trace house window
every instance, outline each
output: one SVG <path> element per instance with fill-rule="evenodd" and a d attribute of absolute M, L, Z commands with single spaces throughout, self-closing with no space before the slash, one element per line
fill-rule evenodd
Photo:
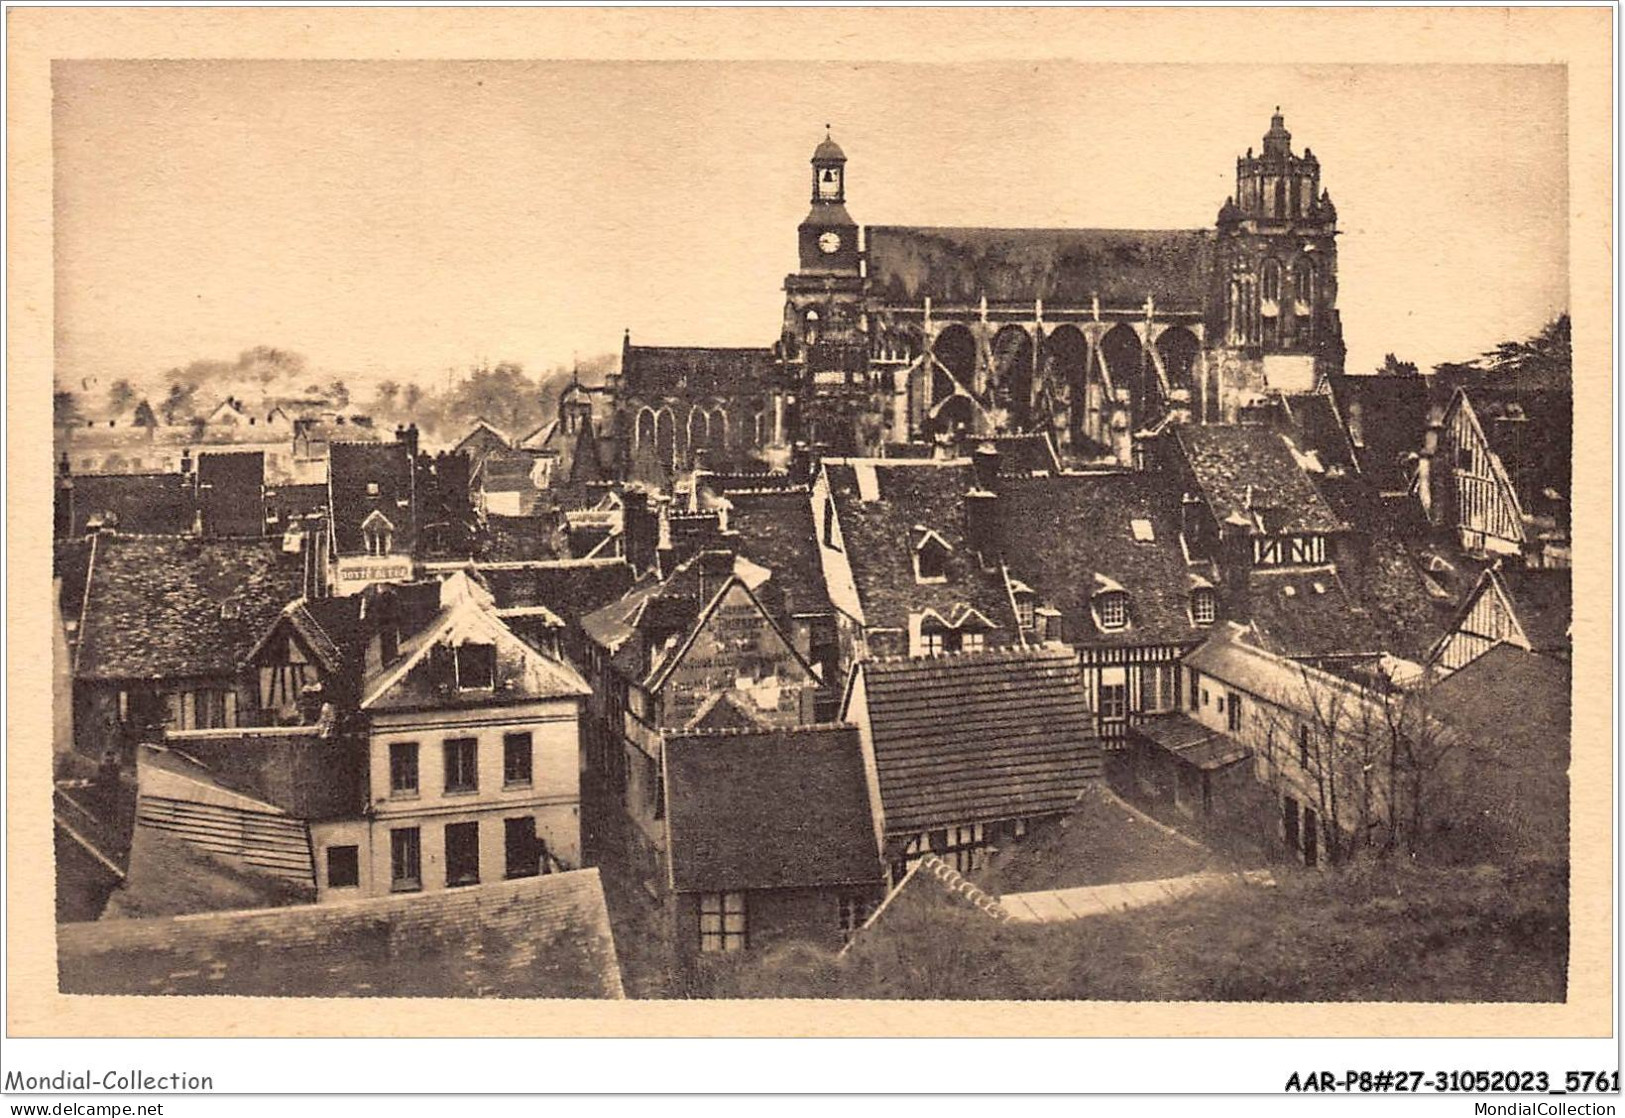
<path fill-rule="evenodd" d="M 981 869 L 985 863 L 988 837 L 986 824 L 976 823 L 931 832 L 929 838 L 930 848 L 961 873 L 969 873 Z"/>
<path fill-rule="evenodd" d="M 1126 716 L 1126 685 L 1121 683 L 1103 684 L 1100 688 L 1100 717 L 1104 720 L 1123 720 Z"/>
<path fill-rule="evenodd" d="M 363 526 L 363 539 L 366 552 L 369 556 L 380 557 L 390 554 L 392 543 L 392 534 L 386 522 L 381 517 Z"/>
<path fill-rule="evenodd" d="M 477 739 L 473 738 L 446 739 L 444 747 L 445 792 L 450 793 L 474 792 L 478 787 L 477 766 Z"/>
<path fill-rule="evenodd" d="M 946 635 L 944 630 L 934 628 L 921 631 L 921 643 L 923 654 L 927 656 L 940 656 L 946 651 Z"/>
<path fill-rule="evenodd" d="M 1310 741 L 1309 728 L 1301 723 L 1298 727 L 1298 758 L 1300 767 L 1307 769 L 1310 763 Z"/>
<path fill-rule="evenodd" d="M 396 742 L 390 744 L 390 787 L 392 795 L 401 797 L 416 796 L 419 790 L 419 779 L 418 744 L 414 742 Z"/>
<path fill-rule="evenodd" d="M 1211 589 L 1199 588 L 1192 594 L 1192 613 L 1194 622 L 1199 625 L 1210 625 L 1214 622 L 1216 615 L 1216 596 Z"/>
<path fill-rule="evenodd" d="M 534 816 L 524 816 L 504 819 L 505 861 L 505 876 L 509 879 L 537 876 L 539 872 L 539 851 L 537 845 Z"/>
<path fill-rule="evenodd" d="M 391 887 L 393 891 L 415 891 L 421 888 L 421 845 L 419 828 L 414 827 L 391 830 Z"/>
<path fill-rule="evenodd" d="M 700 898 L 699 932 L 700 948 L 703 953 L 721 953 L 742 950 L 747 946 L 747 919 L 745 894 L 740 892 L 702 894 Z"/>
<path fill-rule="evenodd" d="M 874 911 L 875 905 L 869 896 L 859 893 L 843 893 L 836 896 L 837 922 L 843 942 L 850 942 L 857 932 L 867 921 Z"/>
<path fill-rule="evenodd" d="M 1242 727 L 1242 698 L 1238 695 L 1232 693 L 1229 697 L 1228 710 L 1228 727 L 1231 732 L 1239 732 Z"/>
<path fill-rule="evenodd" d="M 528 732 L 509 733 L 504 735 L 504 787 L 529 787 L 532 782 L 532 734 Z"/>
<path fill-rule="evenodd" d="M 450 823 L 445 826 L 446 885 L 450 887 L 477 884 L 479 880 L 479 824 L 475 822 Z"/>
<path fill-rule="evenodd" d="M 832 549 L 839 549 L 836 540 L 836 512 L 832 498 L 826 497 L 823 506 L 823 541 L 825 546 Z"/>
<path fill-rule="evenodd" d="M 1118 630 L 1126 627 L 1128 623 L 1128 597 L 1126 593 L 1113 591 L 1097 596 L 1096 601 L 1100 626 L 1107 630 Z"/>
<path fill-rule="evenodd" d="M 490 689 L 494 688 L 495 662 L 495 646 L 490 644 L 466 643 L 458 646 L 455 655 L 458 684 L 460 689 Z"/>
<path fill-rule="evenodd" d="M 982 652 L 985 647 L 985 634 L 978 631 L 973 632 L 965 632 L 961 634 L 961 652 Z"/>
<path fill-rule="evenodd" d="M 1200 705 L 1200 674 L 1192 669 L 1189 675 L 1189 706 L 1192 711 L 1198 710 Z"/>
<path fill-rule="evenodd" d="M 327 884 L 331 888 L 359 886 L 359 848 L 355 845 L 327 847 Z"/>
<path fill-rule="evenodd" d="M 1020 627 L 1025 631 L 1029 632 L 1033 630 L 1035 622 L 1035 610 L 1033 597 L 1023 594 L 1016 597 L 1016 608 Z"/>

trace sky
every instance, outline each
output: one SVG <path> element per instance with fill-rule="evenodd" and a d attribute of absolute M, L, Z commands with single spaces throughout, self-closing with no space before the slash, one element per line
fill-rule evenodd
<path fill-rule="evenodd" d="M 1555 66 L 1256 66 L 1004 64 L 59 61 L 53 70 L 56 380 L 67 388 L 151 381 L 168 368 L 265 344 L 302 353 L 314 368 L 362 386 L 386 377 L 436 383 L 478 361 L 515 360 L 536 371 L 618 349 L 625 329 L 641 344 L 768 345 L 779 334 L 783 277 L 796 266 L 796 226 L 808 209 L 809 157 L 828 123 L 848 156 L 848 209 L 860 224 L 1208 228 L 1234 184 L 1235 157 L 1260 142 L 1278 103 L 1297 149 L 1313 148 L 1340 216 L 1340 302 L 1350 371 L 1374 368 L 1388 351 L 1424 365 L 1469 358 L 1505 338 L 1527 335 L 1568 306 L 1567 71 Z"/>

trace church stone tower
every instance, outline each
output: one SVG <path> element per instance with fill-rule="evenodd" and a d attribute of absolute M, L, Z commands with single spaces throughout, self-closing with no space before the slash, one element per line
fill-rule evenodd
<path fill-rule="evenodd" d="M 828 132 L 811 157 L 812 176 L 811 209 L 798 228 L 799 269 L 785 279 L 786 301 L 782 345 L 786 366 L 799 384 L 802 407 L 797 409 L 798 435 L 827 449 L 850 453 L 865 439 L 855 430 L 868 402 L 867 324 L 863 312 L 863 278 L 858 226 L 846 209 L 846 155 Z"/>
<path fill-rule="evenodd" d="M 1287 391 L 1307 391 L 1342 369 L 1343 346 L 1336 304 L 1336 210 L 1320 183 L 1320 165 L 1310 148 L 1294 155 L 1282 114 L 1277 107 L 1259 155 L 1250 150 L 1237 160 L 1236 192 L 1221 208 L 1217 222 L 1219 244 L 1216 306 L 1210 336 L 1261 365 L 1264 384 Z"/>

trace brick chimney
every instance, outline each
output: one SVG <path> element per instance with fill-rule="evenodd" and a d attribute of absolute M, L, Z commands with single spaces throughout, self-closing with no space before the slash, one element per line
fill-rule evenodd
<path fill-rule="evenodd" d="M 999 487 L 1000 453 L 992 442 L 982 442 L 972 454 L 974 487 L 965 497 L 966 532 L 967 542 L 978 557 L 983 570 L 997 567 L 1001 557 L 1004 533 L 1003 516 L 1004 509 Z"/>
<path fill-rule="evenodd" d="M 649 508 L 648 492 L 640 488 L 628 488 L 622 493 L 623 511 L 623 537 L 625 557 L 637 575 L 655 567 L 659 530 L 658 515 Z"/>
<path fill-rule="evenodd" d="M 55 489 L 54 512 L 54 537 L 58 539 L 68 538 L 72 533 L 74 521 L 74 486 L 68 454 L 64 451 L 59 464 L 59 474 Z"/>
<path fill-rule="evenodd" d="M 1238 518 L 1227 518 L 1220 524 L 1218 553 L 1216 558 L 1220 571 L 1224 610 L 1228 615 L 1238 618 L 1250 618 L 1250 576 L 1253 564 L 1253 546 L 1250 526 Z"/>
<path fill-rule="evenodd" d="M 405 444 L 410 458 L 415 462 L 418 456 L 419 440 L 419 430 L 414 421 L 403 428 L 399 428 L 396 433 L 397 441 Z"/>

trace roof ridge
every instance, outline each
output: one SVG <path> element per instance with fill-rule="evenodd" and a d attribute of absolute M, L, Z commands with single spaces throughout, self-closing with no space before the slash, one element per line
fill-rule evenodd
<path fill-rule="evenodd" d="M 859 728 L 855 723 L 834 721 L 830 722 L 819 722 L 786 726 L 762 725 L 751 727 L 687 727 L 662 732 L 662 737 L 669 740 L 679 738 L 762 736 L 785 735 L 843 730 L 855 730 Z"/>

